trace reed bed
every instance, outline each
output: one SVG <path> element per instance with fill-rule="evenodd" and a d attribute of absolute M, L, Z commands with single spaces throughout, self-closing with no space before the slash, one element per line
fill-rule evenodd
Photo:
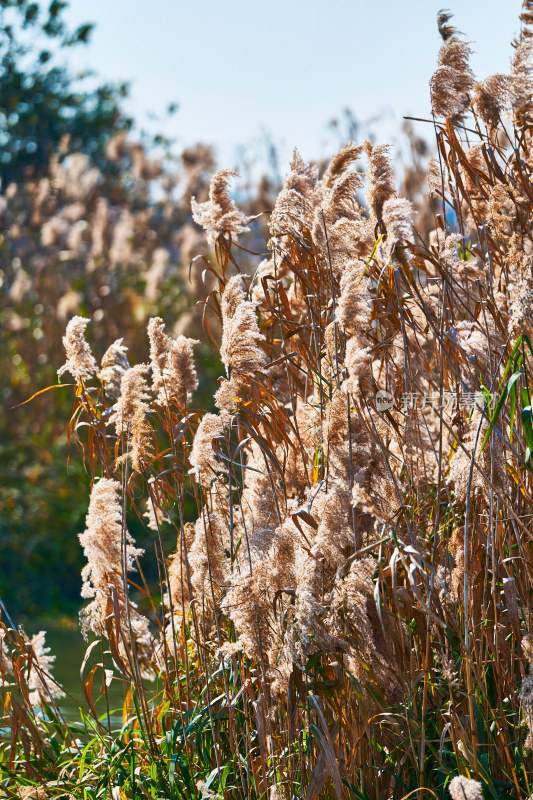
<path fill-rule="evenodd" d="M 204 228 L 210 250 L 202 258 L 210 289 L 203 304 L 204 333 L 218 350 L 224 371 L 209 409 L 195 407 L 200 365 L 195 359 L 196 339 L 169 336 L 158 316 L 148 322 L 146 363 L 130 365 L 125 345 L 116 340 L 98 364 L 85 337 L 87 320 L 77 315 L 66 325 L 64 366 L 76 385 L 70 431 L 93 478 L 86 528 L 79 538 L 84 552 L 82 628 L 91 640 L 80 672 L 86 701 L 79 724 L 66 724 L 43 633 L 29 640 L 4 610 L 0 643 L 5 736 L 0 763 L 4 791 L 10 797 L 139 798 L 360 798 L 530 798 L 533 773 L 532 491 L 533 245 L 529 219 L 533 197 L 533 2 L 525 0 L 510 73 L 477 82 L 468 63 L 469 49 L 444 11 L 438 16 L 442 44 L 431 87 L 436 153 L 427 174 L 434 229 L 426 240 L 412 224 L 417 208 L 399 193 L 387 146 L 346 144 L 321 173 L 296 153 L 270 216 L 266 255 L 250 273 L 239 266 L 251 256 L 236 241 L 252 222 L 229 195 L 230 170 L 215 173 L 205 202 L 192 201 L 193 219 Z M 131 519 L 143 519 L 153 534 L 153 552 L 141 552 L 127 529 Z M 119 719 L 107 700 L 110 681 L 123 683 L 125 698 Z M 158 583 L 146 579 L 146 563 L 156 564 Z"/>

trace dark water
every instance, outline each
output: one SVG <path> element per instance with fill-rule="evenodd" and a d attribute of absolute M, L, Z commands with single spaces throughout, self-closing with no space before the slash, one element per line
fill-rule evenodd
<path fill-rule="evenodd" d="M 72 721 L 80 719 L 80 704 L 86 712 L 89 708 L 82 690 L 80 670 L 89 642 L 85 641 L 81 635 L 77 619 L 72 619 L 63 617 L 42 620 L 35 625 L 25 627 L 30 636 L 40 630 L 46 630 L 46 645 L 51 648 L 51 653 L 57 657 L 52 672 L 53 676 L 64 689 L 66 696 L 59 700 L 59 705 L 66 719 Z M 124 695 L 123 684 L 117 679 L 113 679 L 107 691 L 110 710 L 114 722 L 120 721 Z M 99 696 L 102 683 L 102 670 L 98 669 L 93 680 L 93 694 L 96 709 L 99 715 L 107 714 L 105 697 Z M 96 645 L 83 672 L 86 681 L 93 665 L 103 660 L 100 645 Z M 106 667 L 111 668 L 112 664 L 109 656 L 106 656 Z M 114 675 L 118 674 L 115 668 Z"/>

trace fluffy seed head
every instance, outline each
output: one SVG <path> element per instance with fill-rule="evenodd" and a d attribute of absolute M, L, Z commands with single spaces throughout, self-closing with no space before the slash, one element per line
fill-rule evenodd
<path fill-rule="evenodd" d="M 533 675 L 528 675 L 522 682 L 519 693 L 519 697 L 521 705 L 525 712 L 530 715 L 533 711 Z"/>
<path fill-rule="evenodd" d="M 37 707 L 41 706 L 43 701 L 50 704 L 50 697 L 56 699 L 64 696 L 64 692 L 44 673 L 50 675 L 55 661 L 56 656 L 51 654 L 50 647 L 46 646 L 45 642 L 46 632 L 43 630 L 33 636 L 29 641 L 32 650 L 33 660 L 28 679 L 28 687 L 30 691 L 29 699 L 32 706 Z"/>
<path fill-rule="evenodd" d="M 509 95 L 509 77 L 499 73 L 491 76 L 480 82 L 475 84 L 473 94 L 473 103 L 476 110 L 480 117 L 490 130 L 495 130 L 500 122 L 502 114 L 508 105 Z"/>
<path fill-rule="evenodd" d="M 197 203 L 194 196 L 191 200 L 192 215 L 195 222 L 205 229 L 209 243 L 213 246 L 219 237 L 235 236 L 248 230 L 250 219 L 239 210 L 229 193 L 228 187 L 231 177 L 238 174 L 233 170 L 223 169 L 215 173 L 211 181 L 208 200 L 204 203 Z"/>
<path fill-rule="evenodd" d="M 157 402 L 163 406 L 173 398 L 180 407 L 184 407 L 190 393 L 198 387 L 198 380 L 193 357 L 193 346 L 199 342 L 181 335 L 172 340 L 164 331 L 165 326 L 160 317 L 149 319 L 148 328 L 148 335 L 150 343 L 150 353 L 153 382 L 152 389 L 157 395 Z"/>
<path fill-rule="evenodd" d="M 519 122 L 531 106 L 532 89 L 533 83 L 532 73 L 533 51 L 533 36 L 524 36 L 515 44 L 516 50 L 511 62 L 511 70 L 509 86 L 511 102 L 511 106 L 517 117 Z"/>
<path fill-rule="evenodd" d="M 214 592 L 215 598 L 220 597 L 227 579 L 228 571 L 228 558 L 224 544 L 226 526 L 217 514 L 208 514 L 204 512 L 196 522 L 194 539 L 189 552 L 189 560 L 192 572 L 191 581 L 194 596 L 200 600 L 203 596 L 207 601 L 212 602 Z"/>
<path fill-rule="evenodd" d="M 483 796 L 481 784 L 477 781 L 468 779 L 463 776 L 456 776 L 450 781 L 449 789 L 452 800 L 483 800 Z"/>
<path fill-rule="evenodd" d="M 444 41 L 448 39 L 456 33 L 456 27 L 448 24 L 453 16 L 449 11 L 443 9 L 438 12 L 437 18 L 437 22 L 439 33 Z"/>
<path fill-rule="evenodd" d="M 82 584 L 81 597 L 94 599 L 82 612 L 82 630 L 85 636 L 89 630 L 99 635 L 105 631 L 105 610 L 109 582 L 121 586 L 122 566 L 122 526 L 121 487 L 119 482 L 106 478 L 102 478 L 94 484 L 91 494 L 85 530 L 79 537 L 87 563 L 82 572 Z M 126 532 L 126 566 L 128 571 L 134 569 L 134 559 L 142 555 L 143 551 L 135 547 L 130 535 Z"/>
<path fill-rule="evenodd" d="M 97 372 L 97 365 L 90 348 L 84 337 L 84 332 L 89 320 L 80 316 L 75 316 L 68 322 L 65 335 L 62 339 L 66 354 L 66 362 L 57 372 L 59 377 L 66 371 L 70 372 L 75 379 L 77 383 L 88 380 Z"/>
<path fill-rule="evenodd" d="M 324 175 L 322 181 L 326 188 L 331 188 L 334 184 L 345 172 L 349 165 L 358 159 L 364 150 L 364 145 L 356 145 L 352 142 L 347 144 L 332 158 Z"/>
<path fill-rule="evenodd" d="M 130 367 L 127 355 L 128 348 L 122 344 L 123 338 L 118 339 L 107 349 L 102 358 L 100 371 L 98 373 L 98 377 L 101 382 L 105 392 L 112 400 L 116 400 L 120 393 L 121 380 L 124 374 Z"/>
<path fill-rule="evenodd" d="M 223 435 L 223 424 L 220 417 L 210 413 L 206 413 L 202 419 L 199 425 L 195 435 L 191 452 L 189 459 L 191 466 L 190 473 L 194 475 L 197 481 L 204 486 L 210 486 L 213 480 L 222 469 L 220 461 L 217 458 L 213 446 L 214 439 Z"/>
<path fill-rule="evenodd" d="M 413 206 L 411 202 L 404 198 L 398 198 L 394 197 L 387 200 L 383 206 L 383 220 L 387 234 L 386 248 L 389 256 L 396 244 L 411 240 L 412 235 L 413 213 Z"/>
<path fill-rule="evenodd" d="M 123 571 L 129 572 L 135 568 L 135 559 L 143 555 L 144 551 L 136 547 L 129 531 L 123 531 L 120 483 L 110 479 L 102 478 L 93 485 L 86 522 L 86 529 L 79 537 L 87 562 L 82 571 L 82 587 L 81 596 L 92 600 L 80 613 L 83 636 L 91 631 L 97 635 L 106 634 L 106 622 L 108 602 L 111 590 L 114 590 L 123 635 L 119 642 L 119 651 L 124 660 L 127 656 L 127 649 L 134 646 L 142 674 L 148 677 L 152 676 L 150 665 L 153 651 L 153 641 L 146 618 L 140 614 L 135 603 L 129 599 L 127 612 Z M 125 551 L 123 554 L 123 537 L 125 541 Z"/>
<path fill-rule="evenodd" d="M 239 274 L 228 281 L 223 294 L 221 303 L 223 331 L 220 354 L 228 375 L 237 383 L 245 383 L 255 376 L 257 372 L 263 368 L 266 362 L 265 355 L 259 344 L 264 341 L 264 337 L 259 328 L 254 304 L 247 299 L 242 278 Z"/>
<path fill-rule="evenodd" d="M 147 330 L 150 347 L 150 358 L 153 382 L 153 390 L 155 394 L 163 388 L 163 380 L 162 376 L 167 360 L 171 340 L 164 331 L 165 325 L 163 321 L 160 317 L 155 317 L 150 319 L 147 326 Z"/>
<path fill-rule="evenodd" d="M 467 109 L 470 101 L 470 92 L 474 83 L 474 76 L 468 61 L 472 51 L 468 44 L 459 39 L 455 28 L 447 24 L 451 16 L 448 12 L 440 12 L 438 19 L 439 30 L 444 40 L 439 52 L 438 66 L 430 81 L 431 100 L 434 116 L 456 119 L 460 119 Z"/>
<path fill-rule="evenodd" d="M 381 210 L 385 202 L 396 195 L 396 190 L 394 184 L 394 174 L 389 155 L 390 146 L 386 145 L 381 145 L 373 146 L 367 142 L 366 145 L 366 151 L 369 159 L 366 177 L 368 182 L 367 199 L 368 206 L 372 215 L 379 218 L 381 214 Z"/>
<path fill-rule="evenodd" d="M 122 377 L 121 386 L 121 392 L 113 419 L 118 437 L 126 435 L 129 445 L 128 450 L 133 469 L 137 471 L 142 471 L 143 465 L 150 461 L 152 454 L 151 428 L 148 422 L 149 404 L 150 396 L 145 375 L 148 370 L 148 366 L 144 364 L 139 364 L 127 370 Z"/>
<path fill-rule="evenodd" d="M 282 190 L 277 197 L 269 222 L 269 229 L 273 237 L 289 236 L 298 240 L 305 240 L 313 222 L 313 211 L 320 198 L 320 194 L 317 183 L 318 171 L 316 167 L 305 163 L 297 150 L 295 148 L 290 171 L 285 179 Z"/>

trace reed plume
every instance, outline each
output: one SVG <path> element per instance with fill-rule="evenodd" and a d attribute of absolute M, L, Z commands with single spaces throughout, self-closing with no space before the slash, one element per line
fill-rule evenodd
<path fill-rule="evenodd" d="M 150 343 L 150 354 L 153 383 L 152 388 L 153 393 L 157 395 L 156 399 L 159 404 L 164 405 L 173 399 L 182 409 L 186 406 L 188 398 L 198 385 L 198 379 L 194 362 L 193 347 L 199 341 L 180 335 L 175 339 L 168 337 L 164 331 L 164 324 L 159 317 L 148 320 L 148 336 Z"/>
<path fill-rule="evenodd" d="M 521 32 L 517 41 L 513 43 L 515 50 L 511 63 L 511 70 L 509 83 L 510 103 L 519 125 L 524 124 L 527 116 L 531 109 L 531 99 L 533 80 L 531 74 L 531 70 L 533 51 L 533 39 L 530 18 L 531 13 L 526 2 L 523 6 L 525 15 Z"/>
<path fill-rule="evenodd" d="M 107 396 L 115 402 L 120 395 L 121 381 L 124 374 L 130 367 L 127 355 L 128 348 L 123 343 L 123 337 L 115 341 L 106 351 L 102 357 L 100 369 L 98 373 L 98 377 L 102 385 Z"/>
<path fill-rule="evenodd" d="M 397 195 L 394 183 L 394 174 L 389 155 L 390 146 L 386 145 L 381 145 L 373 146 L 367 142 L 365 146 L 368 158 L 368 167 L 366 177 L 368 182 L 367 195 L 367 202 L 371 215 L 375 218 L 380 219 L 384 203 Z"/>
<path fill-rule="evenodd" d="M 12 671 L 12 667 L 9 650 L 6 640 L 7 637 L 4 629 L 0 627 L 0 676 L 4 682 L 8 676 Z"/>
<path fill-rule="evenodd" d="M 66 333 L 62 340 L 66 355 L 66 362 L 57 372 L 59 377 L 67 371 L 74 377 L 77 383 L 81 383 L 91 378 L 97 371 L 97 364 L 92 354 L 91 349 L 84 336 L 84 331 L 90 320 L 79 316 L 74 316 L 67 325 Z"/>
<path fill-rule="evenodd" d="M 430 84 L 431 100 L 434 115 L 459 121 L 468 108 L 470 101 L 470 93 L 474 85 L 474 76 L 469 63 L 471 52 L 469 45 L 459 39 L 455 27 L 447 24 L 452 16 L 446 12 L 440 12 L 438 20 L 440 34 L 443 39 L 443 43 L 439 51 L 438 66 L 431 78 Z"/>
<path fill-rule="evenodd" d="M 195 222 L 205 229 L 209 244 L 213 246 L 219 238 L 234 237 L 248 230 L 248 225 L 251 219 L 239 210 L 229 193 L 228 188 L 230 179 L 238 174 L 233 170 L 223 169 L 215 173 L 211 181 L 209 192 L 209 199 L 203 203 L 198 203 L 194 197 L 191 198 L 192 215 Z"/>
<path fill-rule="evenodd" d="M 114 585 L 121 589 L 121 580 L 123 564 L 122 543 L 122 510 L 120 498 L 121 488 L 120 483 L 110 479 L 102 478 L 93 485 L 86 522 L 86 529 L 79 537 L 87 563 L 82 572 L 82 597 L 89 599 L 93 598 L 81 613 L 82 631 L 86 636 L 89 631 L 99 635 L 105 632 L 106 608 L 110 585 Z M 126 531 L 126 550 L 124 559 L 127 572 L 133 570 L 135 565 L 135 559 L 143 555 L 143 551 L 135 547 L 133 540 Z"/>
<path fill-rule="evenodd" d="M 216 441 L 222 439 L 224 434 L 224 427 L 222 419 L 216 415 L 207 412 L 203 417 L 196 431 L 189 459 L 191 466 L 191 472 L 200 485 L 208 487 L 217 479 L 221 472 L 226 472 L 222 462 L 218 459 L 213 446 Z"/>
<path fill-rule="evenodd" d="M 43 629 L 28 640 L 27 647 L 30 652 L 30 667 L 27 680 L 30 704 L 35 708 L 42 707 L 43 702 L 49 705 L 52 700 L 56 700 L 64 696 L 64 691 L 53 681 L 52 670 L 56 657 L 45 643 L 46 633 Z"/>
<path fill-rule="evenodd" d="M 220 349 L 220 357 L 226 369 L 229 384 L 223 384 L 217 393 L 215 400 L 221 411 L 231 412 L 233 405 L 232 397 L 243 391 L 253 392 L 258 385 L 258 377 L 266 362 L 266 358 L 261 346 L 264 341 L 264 336 L 259 330 L 255 305 L 247 299 L 242 278 L 239 274 L 228 281 L 224 290 L 221 303 L 222 321 L 222 339 Z"/>
<path fill-rule="evenodd" d="M 473 104 L 475 109 L 491 133 L 495 132 L 502 119 L 502 116 L 507 109 L 509 101 L 509 76 L 498 73 L 487 78 L 475 84 L 473 91 Z"/>
<path fill-rule="evenodd" d="M 175 614 L 177 609 L 184 611 L 188 604 L 190 599 L 189 583 L 190 575 L 189 555 L 195 536 L 195 527 L 193 523 L 188 522 L 184 524 L 182 536 L 181 534 L 178 539 L 176 550 L 171 556 L 169 560 L 168 571 L 168 584 L 164 604 L 167 610 L 168 610 L 172 604 Z"/>
<path fill-rule="evenodd" d="M 463 776 L 456 776 L 450 781 L 449 789 L 452 800 L 482 800 L 483 794 L 481 784 L 477 781 L 469 779 Z"/>
<path fill-rule="evenodd" d="M 141 472 L 150 461 L 153 453 L 152 444 L 152 430 L 147 418 L 150 411 L 150 395 L 147 381 L 145 376 L 149 368 L 144 364 L 139 364 L 129 369 L 123 374 L 121 382 L 121 390 L 112 419 L 114 423 L 118 439 L 125 437 L 126 447 L 122 459 L 129 457 L 134 471 Z"/>
<path fill-rule="evenodd" d="M 309 232 L 312 228 L 313 222 L 314 210 L 320 199 L 320 191 L 318 187 L 318 169 L 314 166 L 305 163 L 296 148 L 290 166 L 290 170 L 286 177 L 281 191 L 276 199 L 269 222 L 269 228 L 272 237 L 279 237 L 290 236 L 303 243 L 309 238 Z"/>
<path fill-rule="evenodd" d="M 204 600 L 209 605 L 222 598 L 229 573 L 229 562 L 228 538 L 226 526 L 217 514 L 209 514 L 203 513 L 196 522 L 195 533 L 188 555 L 191 571 L 191 581 L 194 597 Z"/>
<path fill-rule="evenodd" d="M 108 615 L 113 613 L 113 601 L 117 604 L 122 634 L 119 649 L 124 658 L 128 658 L 128 652 L 133 646 L 144 674 L 150 677 L 152 673 L 150 667 L 153 649 L 153 639 L 149 630 L 148 620 L 139 611 L 135 603 L 125 595 L 128 590 L 124 583 L 124 576 L 135 568 L 135 562 L 145 551 L 136 547 L 123 521 L 120 483 L 109 478 L 101 478 L 93 484 L 86 521 L 86 529 L 79 537 L 87 562 L 82 571 L 82 584 L 81 596 L 91 602 L 79 613 L 84 637 L 90 632 L 100 635 L 107 635 L 107 625 Z"/>

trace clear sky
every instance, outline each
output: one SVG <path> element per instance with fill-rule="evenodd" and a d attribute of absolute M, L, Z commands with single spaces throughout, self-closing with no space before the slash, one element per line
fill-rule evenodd
<path fill-rule="evenodd" d="M 435 65 L 440 39 L 436 27 L 436 15 L 444 0 L 223 0 L 71 0 L 68 18 L 74 24 L 93 20 L 97 25 L 91 44 L 74 56 L 75 67 L 95 67 L 104 78 L 131 80 L 132 90 L 129 111 L 144 125 L 148 111 L 161 112 L 174 100 L 181 109 L 162 129 L 182 146 L 198 141 L 215 144 L 221 165 L 232 165 L 237 144 L 259 143 L 262 130 L 267 130 L 286 158 L 296 144 L 306 159 L 326 155 L 335 144 L 326 124 L 348 106 L 362 122 L 381 114 L 377 130 L 379 139 L 391 138 L 403 115 L 424 116 L 429 115 L 428 82 Z M 508 68 L 512 38 L 518 30 L 519 0 L 447 0 L 456 24 L 475 49 L 471 64 L 479 78 Z"/>

